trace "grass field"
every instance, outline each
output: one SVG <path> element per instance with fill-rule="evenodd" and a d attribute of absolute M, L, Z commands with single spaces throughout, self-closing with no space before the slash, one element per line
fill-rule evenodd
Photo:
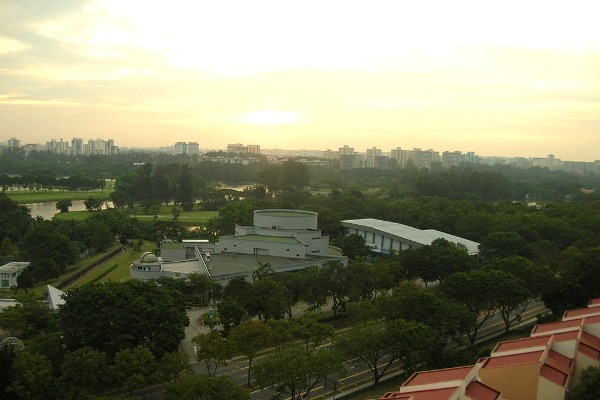
<path fill-rule="evenodd" d="M 111 281 L 114 282 L 121 282 L 129 280 L 129 267 L 134 260 L 140 257 L 141 253 L 133 253 L 130 251 L 126 251 L 111 259 L 86 276 L 70 287 L 77 287 L 89 283 L 99 283 Z M 153 251 L 155 244 L 145 240 L 142 246 L 143 251 Z"/>
<path fill-rule="evenodd" d="M 218 216 L 218 211 L 191 211 L 187 212 L 182 212 L 177 222 L 185 226 L 194 226 L 203 225 L 207 223 L 209 219 Z M 104 210 L 100 211 L 78 211 L 58 214 L 54 216 L 54 220 L 68 221 L 72 220 L 79 221 L 83 221 L 85 220 L 94 213 L 103 212 L 111 212 L 109 211 Z M 158 221 L 173 221 L 173 216 L 171 213 L 172 206 L 161 206 L 161 210 L 156 219 Z M 153 215 L 135 214 L 135 213 L 130 216 L 136 218 L 141 222 L 153 223 L 155 219 Z"/>
<path fill-rule="evenodd" d="M 91 197 L 97 198 L 103 200 L 109 199 L 111 191 L 114 191 L 113 184 L 108 184 L 104 189 L 93 191 L 58 191 L 36 192 L 26 191 L 22 190 L 18 193 L 10 191 L 6 193 L 9 198 L 19 204 L 26 204 L 42 202 L 55 202 L 66 199 L 73 200 L 85 200 Z"/>

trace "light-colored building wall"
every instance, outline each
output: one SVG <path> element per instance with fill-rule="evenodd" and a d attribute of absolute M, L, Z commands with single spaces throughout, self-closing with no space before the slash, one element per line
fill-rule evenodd
<path fill-rule="evenodd" d="M 0 288 L 10 288 L 14 286 L 18 286 L 17 280 L 24 270 L 30 266 L 30 262 L 18 262 L 14 261 L 0 266 Z"/>
<path fill-rule="evenodd" d="M 293 243 L 289 242 L 282 243 L 276 240 L 270 241 L 264 238 L 253 240 L 246 237 L 229 236 L 220 238 L 219 244 L 221 251 L 230 253 L 251 254 L 303 259 L 307 257 L 304 243 L 298 242 Z"/>
<path fill-rule="evenodd" d="M 539 377 L 537 391 L 537 395 L 536 400 L 564 400 L 566 395 L 566 388 L 555 383 L 543 377 Z"/>
<path fill-rule="evenodd" d="M 248 145 L 247 148 L 247 153 L 250 154 L 261 154 L 261 152 L 260 145 Z"/>
<path fill-rule="evenodd" d="M 297 230 L 304 229 L 317 230 L 317 224 L 318 214 L 315 212 L 299 210 L 292 210 L 284 209 L 280 210 L 276 209 L 270 209 L 266 210 L 258 210 L 254 211 L 253 222 L 253 226 L 274 229 L 279 229 L 284 230 L 293 229 Z"/>

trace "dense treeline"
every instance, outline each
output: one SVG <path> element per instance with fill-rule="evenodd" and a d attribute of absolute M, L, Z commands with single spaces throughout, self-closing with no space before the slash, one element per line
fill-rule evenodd
<path fill-rule="evenodd" d="M 308 166 L 292 160 L 281 164 L 269 164 L 264 157 L 258 162 L 246 164 L 207 161 L 195 155 L 142 152 L 131 152 L 107 156 L 72 156 L 33 151 L 29 153 L 5 149 L 0 156 L 0 173 L 12 177 L 34 176 L 38 182 L 27 180 L 26 184 L 43 185 L 43 180 L 49 178 L 82 176 L 93 180 L 132 176 L 142 164 L 163 165 L 188 165 L 189 170 L 206 182 L 249 182 L 261 184 L 273 191 L 296 188 L 329 189 L 343 190 L 351 187 L 362 191 L 369 188 L 381 188 L 391 191 L 393 197 L 439 196 L 450 199 L 523 200 L 527 197 L 531 200 L 560 201 L 577 194 L 581 188 L 591 189 L 600 188 L 600 175 L 579 175 L 540 168 L 521 169 L 507 166 L 491 166 L 467 164 L 447 170 L 438 165 L 431 170 L 412 168 L 382 170 L 367 168 L 344 170 L 328 167 Z"/>
<path fill-rule="evenodd" d="M 191 293 L 196 302 L 219 299 L 218 316 L 205 321 L 220 332 L 209 337 L 198 337 L 196 342 L 214 345 L 214 353 L 197 355 L 216 371 L 218 364 L 230 359 L 232 348 L 223 347 L 222 335 L 249 359 L 249 371 L 258 348 L 273 346 L 278 350 L 256 366 L 255 384 L 266 387 L 286 381 L 276 389 L 291 396 L 310 390 L 317 381 L 340 368 L 340 355 L 370 369 L 376 383 L 388 368 L 380 368 L 383 356 L 402 362 L 407 369 L 454 366 L 466 360 L 443 349 L 449 340 L 470 344 L 477 343 L 482 323 L 496 312 L 502 316 L 506 330 L 518 322 L 525 303 L 541 298 L 558 316 L 563 309 L 585 306 L 589 298 L 600 297 L 600 197 L 595 193 L 582 193 L 578 189 L 598 187 L 594 177 L 578 177 L 541 170 L 518 173 L 513 169 L 459 168 L 448 171 L 368 170 L 339 171 L 311 167 L 292 161 L 277 165 L 257 165 L 251 169 L 187 159 L 183 162 L 163 161 L 130 168 L 117 177 L 115 196 L 119 208 L 95 213 L 84 223 L 62 223 L 31 219 L 28 210 L 0 194 L 0 230 L 3 256 L 32 261 L 32 280 L 43 281 L 57 274 L 85 248 L 106 246 L 116 238 L 181 239 L 191 235 L 176 223 L 141 224 L 126 214 L 132 204 L 174 201 L 190 208 L 219 209 L 219 216 L 210 221 L 207 228 L 213 235 L 233 233 L 235 224 L 251 224 L 254 210 L 264 208 L 298 208 L 319 212 L 319 228 L 352 259 L 348 267 L 336 262 L 291 273 L 273 274 L 269 265 L 258 263 L 252 282 L 234 278 L 222 291 L 205 277 L 193 276 L 184 288 L 178 281 L 162 281 L 160 286 L 103 284 L 76 291 L 62 317 L 41 309 L 38 301 L 22 297 L 20 305 L 1 314 L 0 326 L 26 342 L 24 347 L 14 340 L 0 346 L 0 388 L 8 398 L 90 398 L 116 383 L 130 391 L 144 383 L 161 380 L 174 382 L 182 373 L 181 360 L 170 352 L 174 342 L 161 340 L 163 313 L 175 312 L 167 318 L 169 329 L 185 324 L 181 292 Z M 442 240 L 418 249 L 370 259 L 363 237 L 343 235 L 341 219 L 377 218 L 425 229 L 436 229 L 480 242 L 480 259 L 473 259 L 459 246 Z M 310 319 L 288 323 L 295 305 L 300 301 L 315 312 L 330 304 L 335 315 L 361 322 L 336 339 L 329 329 Z M 235 171 L 255 184 L 240 192 L 212 188 L 201 167 Z M 231 392 L 224 398 L 248 398 L 228 382 L 188 378 L 167 389 L 168 398 L 210 389 L 214 384 Z M 76 371 L 96 371 L 85 384 L 76 381 Z M 316 350 L 322 340 L 333 340 L 334 349 Z M 426 289 L 411 283 L 414 279 L 439 284 Z M 111 326 L 96 312 L 115 312 Z M 533 204 L 525 202 L 526 197 L 549 200 Z M 147 365 L 162 373 L 149 375 Z M 126 318 L 140 309 L 135 318 Z M 143 346 L 132 346 L 141 339 Z"/>

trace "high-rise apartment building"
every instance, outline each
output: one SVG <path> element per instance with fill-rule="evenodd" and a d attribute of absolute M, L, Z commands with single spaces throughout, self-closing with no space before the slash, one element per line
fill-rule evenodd
<path fill-rule="evenodd" d="M 352 169 L 361 167 L 361 160 L 359 155 L 354 152 L 354 148 L 347 146 L 349 145 L 345 145 L 339 148 L 339 163 L 340 169 Z"/>
<path fill-rule="evenodd" d="M 8 139 L 7 143 L 7 147 L 11 149 L 16 149 L 20 148 L 20 140 L 15 138 L 10 138 L 12 139 Z"/>
<path fill-rule="evenodd" d="M 73 138 L 71 141 L 71 148 L 70 153 L 73 155 L 83 155 L 83 147 L 84 143 L 82 138 Z"/>
<path fill-rule="evenodd" d="M 247 148 L 247 153 L 250 154 L 261 154 L 260 149 L 260 145 L 248 145 Z"/>
<path fill-rule="evenodd" d="M 174 148 L 174 153 L 177 154 L 199 154 L 200 150 L 199 151 L 199 146 L 197 142 L 191 142 L 187 143 L 183 142 L 176 142 Z"/>

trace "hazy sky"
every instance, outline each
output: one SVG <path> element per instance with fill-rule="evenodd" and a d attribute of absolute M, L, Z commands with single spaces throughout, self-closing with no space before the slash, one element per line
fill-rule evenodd
<path fill-rule="evenodd" d="M 165 146 L 180 141 L 196 141 L 203 148 L 225 148 L 228 143 L 259 144 L 263 148 L 335 149 L 346 144 L 360 151 L 375 146 L 386 152 L 395 147 L 474 151 L 482 155 L 540 157 L 552 153 L 564 160 L 600 160 L 600 2 L 596 0 L 411 1 L 343 0 L 140 1 L 134 0 L 0 0 L 0 141 L 16 136 L 24 143 L 42 143 L 53 138 L 113 138 L 119 146 Z"/>

